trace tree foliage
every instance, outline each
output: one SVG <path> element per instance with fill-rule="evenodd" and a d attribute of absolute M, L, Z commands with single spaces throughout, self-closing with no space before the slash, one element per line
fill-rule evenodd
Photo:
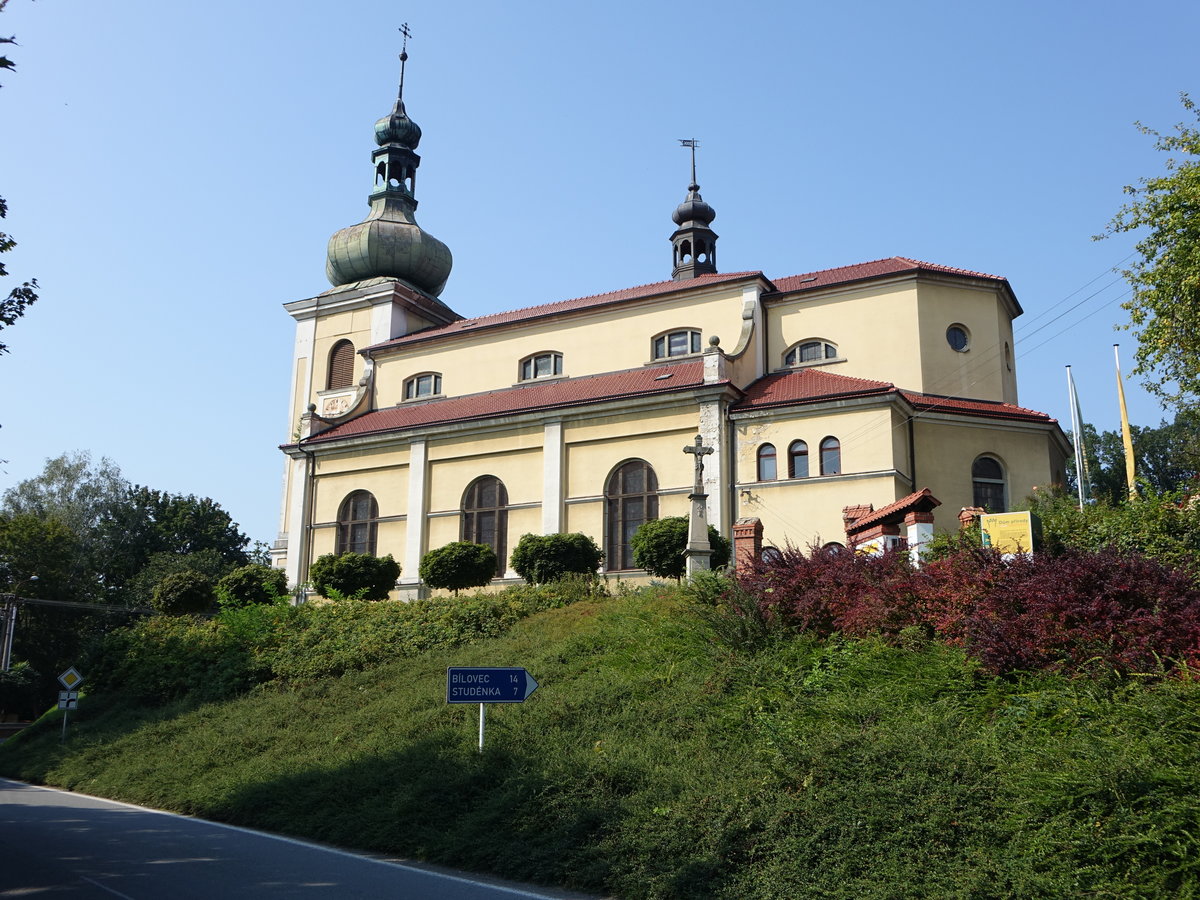
<path fill-rule="evenodd" d="M 156 586 L 151 601 L 154 608 L 159 612 L 166 615 L 182 615 L 206 612 L 212 607 L 215 597 L 212 580 L 203 574 L 190 569 L 166 575 Z"/>
<path fill-rule="evenodd" d="M 1190 490 L 1200 474 L 1200 417 L 1195 410 L 1180 409 L 1172 422 L 1162 421 L 1158 427 L 1144 426 L 1131 426 L 1137 477 L 1140 483 L 1153 494 Z M 1084 423 L 1083 432 L 1090 496 L 1115 504 L 1122 502 L 1127 496 L 1124 444 L 1119 430 L 1099 432 L 1093 425 Z M 1068 459 L 1067 472 L 1069 487 L 1075 491 L 1077 480 L 1073 456 Z"/>
<path fill-rule="evenodd" d="M 38 298 L 37 290 L 38 286 L 36 279 L 31 279 L 9 290 L 6 296 L 0 297 L 0 330 L 15 323 Z M 10 251 L 17 245 L 10 235 L 0 232 L 0 254 Z M 15 63 L 6 56 L 0 56 L 0 70 L 10 71 L 15 69 Z M 0 196 L 0 218 L 7 217 L 7 202 Z M 15 37 L 0 37 L 0 45 L 16 43 Z M 0 261 L 0 277 L 6 277 L 8 273 L 4 263 Z M 0 354 L 8 352 L 7 345 L 0 341 Z M 7 0 L 0 0 L 0 11 L 4 10 Z"/>
<path fill-rule="evenodd" d="M 96 464 L 85 451 L 48 459 L 43 472 L 8 489 L 0 500 L 0 516 L 10 518 L 27 516 L 44 522 L 57 521 L 73 534 L 71 596 L 58 595 L 57 599 L 99 599 L 139 606 L 148 603 L 159 577 L 182 568 L 194 568 L 216 580 L 232 569 L 250 562 L 245 548 L 249 541 L 223 509 L 211 499 L 171 494 L 127 483 L 114 463 L 104 457 Z"/>
<path fill-rule="evenodd" d="M 390 554 L 385 557 L 376 557 L 372 555 L 346 552 L 342 554 L 325 554 L 314 561 L 310 569 L 309 576 L 315 590 L 323 597 L 330 598 L 334 595 L 344 598 L 372 600 L 381 600 L 387 598 L 402 570 Z"/>
<path fill-rule="evenodd" d="M 594 575 L 604 558 L 604 554 L 591 537 L 581 533 L 540 535 L 526 534 L 521 537 L 511 555 L 510 559 L 513 569 L 530 584 L 545 584 L 559 580 L 569 574 Z"/>
<path fill-rule="evenodd" d="M 486 585 L 496 576 L 497 556 L 490 546 L 460 540 L 430 551 L 422 557 L 419 569 L 420 579 L 432 588 L 451 589 L 457 594 L 461 589 Z"/>
<path fill-rule="evenodd" d="M 1155 148 L 1173 155 L 1166 160 L 1166 173 L 1123 188 L 1132 199 L 1112 218 L 1103 237 L 1130 232 L 1145 233 L 1136 246 L 1138 258 L 1123 274 L 1132 287 L 1132 298 L 1123 305 L 1130 312 L 1131 324 L 1138 341 L 1135 373 L 1146 375 L 1146 388 L 1164 399 L 1181 404 L 1200 395 L 1200 128 L 1180 122 L 1174 134 L 1163 134 L 1138 122 L 1139 131 L 1155 138 Z M 1200 111 L 1186 93 L 1180 95 L 1184 110 L 1200 119 Z"/>
<path fill-rule="evenodd" d="M 82 545 L 73 531 L 54 516 L 43 518 L 27 513 L 11 515 L 0 513 L 0 591 L 16 593 L 21 596 L 41 599 L 86 601 L 92 599 L 95 588 Z"/>
<path fill-rule="evenodd" d="M 631 540 L 634 563 L 657 577 L 681 579 L 686 571 L 686 561 L 685 552 L 687 548 L 689 524 L 685 516 L 663 518 L 647 522 L 638 528 Z M 709 561 L 711 569 L 719 569 L 728 564 L 730 556 L 730 544 L 711 524 L 708 528 L 709 544 L 713 551 Z"/>
<path fill-rule="evenodd" d="M 128 488 L 100 524 L 99 536 L 105 556 L 101 569 L 107 589 L 117 592 L 129 585 L 157 554 L 189 555 L 205 553 L 217 557 L 224 562 L 223 571 L 209 573 L 215 580 L 233 568 L 247 564 L 249 559 L 246 549 L 250 539 L 239 530 L 228 513 L 213 500 L 192 495 L 175 495 L 141 486 L 133 486 Z"/>

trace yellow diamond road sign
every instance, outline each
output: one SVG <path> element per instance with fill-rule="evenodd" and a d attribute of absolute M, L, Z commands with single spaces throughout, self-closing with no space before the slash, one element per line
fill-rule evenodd
<path fill-rule="evenodd" d="M 60 674 L 58 679 L 62 685 L 69 690 L 73 689 L 84 680 L 81 674 L 73 667 Z"/>

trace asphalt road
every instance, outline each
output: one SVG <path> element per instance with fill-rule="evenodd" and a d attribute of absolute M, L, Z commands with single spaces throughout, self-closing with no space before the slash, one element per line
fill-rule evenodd
<path fill-rule="evenodd" d="M 23 897 L 155 900 L 270 898 L 402 898 L 408 900 L 585 900 L 584 895 L 531 887 L 353 853 L 298 840 L 0 778 L 0 897 Z"/>

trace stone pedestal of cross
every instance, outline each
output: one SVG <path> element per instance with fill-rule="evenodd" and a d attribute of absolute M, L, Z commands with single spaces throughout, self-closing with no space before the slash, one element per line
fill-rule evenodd
<path fill-rule="evenodd" d="M 685 552 L 686 562 L 686 574 L 690 577 L 698 572 L 709 570 L 712 551 L 708 535 L 707 509 L 706 505 L 707 495 L 704 491 L 703 476 L 704 466 L 703 457 L 714 452 L 714 448 L 703 445 L 702 435 L 697 435 L 693 444 L 683 447 L 684 452 L 694 455 L 695 469 L 695 478 L 693 492 L 688 496 L 691 503 L 689 521 L 688 544 Z"/>

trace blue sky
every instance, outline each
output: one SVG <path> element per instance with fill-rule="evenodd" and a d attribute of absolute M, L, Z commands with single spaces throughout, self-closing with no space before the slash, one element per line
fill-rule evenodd
<path fill-rule="evenodd" d="M 1178 92 L 1200 93 L 1195 46 L 1200 6 L 1192 0 L 1072 3 L 690 3 L 434 2 L 219 0 L 194 5 L 145 0 L 11 0 L 0 22 L 19 67 L 0 88 L 0 194 L 10 203 L 5 228 L 21 245 L 4 259 L 14 280 L 38 277 L 42 300 L 3 336 L 12 353 L 0 358 L 0 489 L 40 472 L 45 458 L 81 448 L 114 460 L 134 483 L 216 498 L 254 539 L 271 541 L 276 533 L 293 325 L 280 305 L 327 289 L 323 269 L 327 237 L 366 214 L 373 121 L 390 109 L 398 74 L 399 24 L 412 28 L 406 88 L 407 110 L 423 129 L 418 220 L 454 252 L 455 266 L 443 299 L 467 317 L 653 282 L 670 276 L 670 213 L 685 194 L 689 161 L 677 138 L 699 138 L 699 182 L 716 211 L 722 271 L 759 269 L 775 277 L 898 255 L 1007 276 L 1023 305 L 1016 343 L 1021 403 L 1069 421 L 1063 365 L 1072 364 L 1086 418 L 1104 429 L 1117 423 L 1111 344 L 1120 340 L 1126 371 L 1132 367 L 1133 336 L 1118 331 L 1126 289 L 1109 271 L 1132 251 L 1131 238 L 1092 242 L 1123 201 L 1122 186 L 1161 171 L 1164 160 L 1132 122 L 1167 130 L 1185 118 Z M 1130 387 L 1134 423 L 1156 425 L 1164 413 L 1141 389 Z"/>

